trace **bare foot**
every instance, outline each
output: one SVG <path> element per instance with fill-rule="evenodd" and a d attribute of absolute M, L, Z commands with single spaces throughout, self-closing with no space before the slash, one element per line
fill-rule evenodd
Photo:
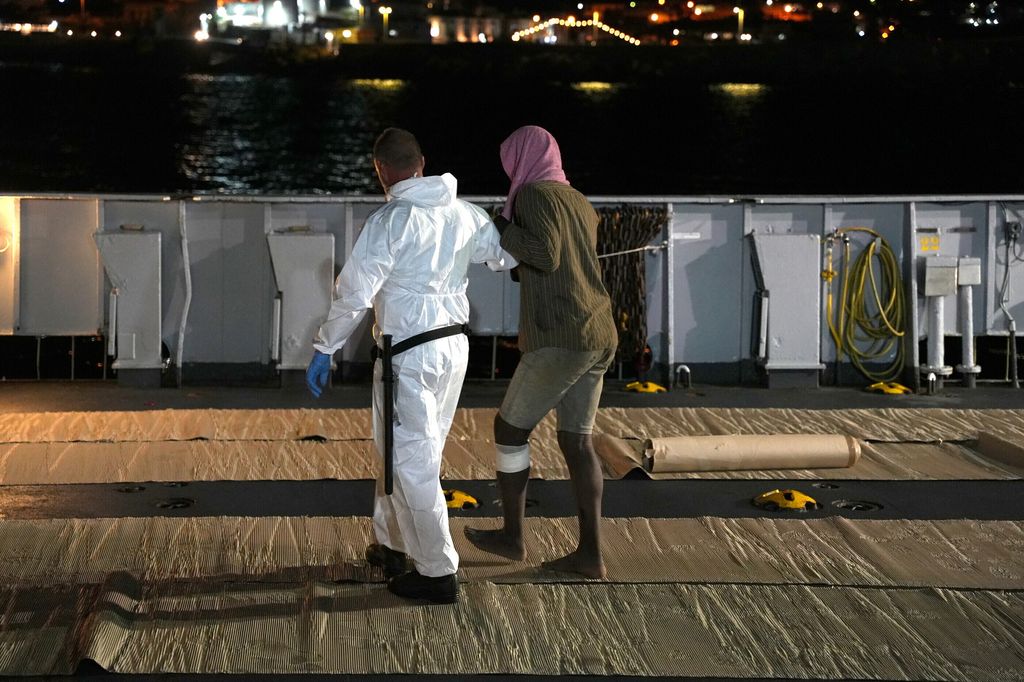
<path fill-rule="evenodd" d="M 606 568 L 601 558 L 583 554 L 577 550 L 561 558 L 542 562 L 541 567 L 547 570 L 580 574 L 586 577 L 596 579 L 606 579 Z"/>
<path fill-rule="evenodd" d="M 525 549 L 521 539 L 517 540 L 506 534 L 503 529 L 493 530 L 475 529 L 466 527 L 464 531 L 465 537 L 476 547 L 486 552 L 498 555 L 511 560 L 518 561 L 524 560 L 526 555 Z"/>

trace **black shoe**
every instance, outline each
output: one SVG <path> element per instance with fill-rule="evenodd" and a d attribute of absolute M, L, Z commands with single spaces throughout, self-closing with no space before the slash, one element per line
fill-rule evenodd
<path fill-rule="evenodd" d="M 428 577 L 420 575 L 415 569 L 389 580 L 388 590 L 394 594 L 407 599 L 420 599 L 439 604 L 449 604 L 458 602 L 459 590 L 457 577 L 453 574 L 437 577 Z"/>
<path fill-rule="evenodd" d="M 407 563 L 405 554 L 392 549 L 382 544 L 375 543 L 367 546 L 364 555 L 367 562 L 371 565 L 381 567 L 386 578 L 392 578 L 401 574 L 407 570 Z"/>

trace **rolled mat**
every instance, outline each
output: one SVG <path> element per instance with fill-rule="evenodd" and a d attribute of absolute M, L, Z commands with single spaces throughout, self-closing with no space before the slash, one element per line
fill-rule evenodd
<path fill-rule="evenodd" d="M 777 434 L 766 435 L 689 436 L 651 439 L 646 443 L 645 466 L 651 473 L 759 469 L 845 468 L 854 465 L 861 455 L 860 441 L 850 436 L 833 435 Z"/>

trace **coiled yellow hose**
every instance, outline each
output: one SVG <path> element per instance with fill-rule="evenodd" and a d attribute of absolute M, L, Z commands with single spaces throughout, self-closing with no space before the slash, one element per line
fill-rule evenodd
<path fill-rule="evenodd" d="M 826 242 L 826 267 L 821 276 L 826 280 L 826 316 L 829 330 L 837 349 L 837 364 L 847 355 L 855 367 L 871 382 L 888 382 L 899 377 L 904 367 L 905 299 L 899 263 L 890 245 L 877 231 L 865 227 L 850 227 L 837 230 Z M 834 311 L 832 281 L 838 273 L 833 268 L 833 247 L 839 238 L 843 243 L 842 282 L 839 297 L 838 314 Z M 871 236 L 871 240 L 851 263 L 851 234 Z M 888 363 L 878 372 L 867 370 L 866 363 Z M 879 266 L 876 274 L 876 258 Z"/>

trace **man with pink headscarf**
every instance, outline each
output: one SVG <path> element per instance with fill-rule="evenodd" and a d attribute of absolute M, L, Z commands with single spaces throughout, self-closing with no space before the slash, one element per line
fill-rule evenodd
<path fill-rule="evenodd" d="M 600 542 L 601 502 L 604 478 L 590 439 L 605 375 L 613 360 L 618 340 L 609 297 L 602 281 L 596 253 L 597 214 L 586 198 L 569 184 L 563 172 L 558 144 L 549 132 L 534 125 L 515 130 L 501 145 L 501 163 L 512 184 L 502 214 L 495 222 L 501 234 L 501 246 L 519 261 L 518 272 L 521 289 L 519 348 L 523 354 L 495 420 L 496 476 L 503 504 L 504 526 L 497 530 L 466 529 L 466 537 L 480 549 L 517 561 L 526 557 L 523 529 L 527 485 L 530 471 L 529 434 L 552 407 L 557 409 L 559 446 L 568 466 L 578 504 L 579 544 L 574 553 L 543 564 L 548 568 L 598 578 L 606 577 Z"/>

